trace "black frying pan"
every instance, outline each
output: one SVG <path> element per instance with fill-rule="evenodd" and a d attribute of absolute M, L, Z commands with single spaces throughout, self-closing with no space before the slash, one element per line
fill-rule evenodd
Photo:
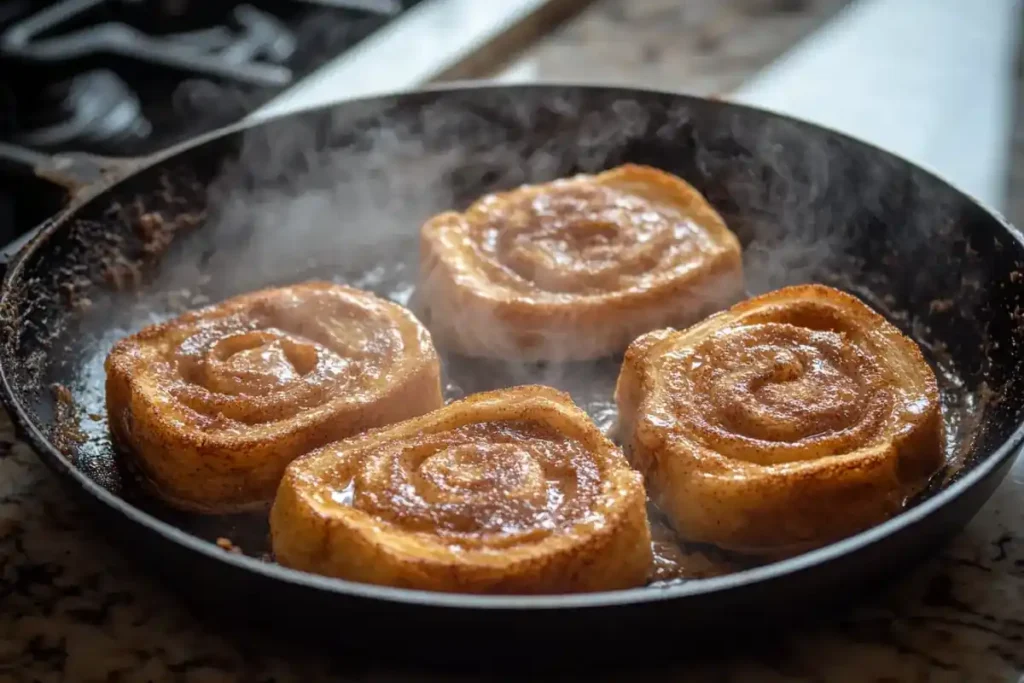
<path fill-rule="evenodd" d="M 925 171 L 880 150 L 819 127 L 732 104 L 654 92 L 594 87 L 485 87 L 471 86 L 368 99 L 220 132 L 149 158 L 119 181 L 85 189 L 9 263 L 0 298 L 0 381 L 4 401 L 25 439 L 96 511 L 110 531 L 197 604 L 294 630 L 307 627 L 338 642 L 440 646 L 486 634 L 488 641 L 519 649 L 608 635 L 627 643 L 687 633 L 719 634 L 744 626 L 771 624 L 803 608 L 820 608 L 886 578 L 961 529 L 1003 478 L 1024 436 L 1022 235 L 1000 217 Z M 406 302 L 413 293 L 418 227 L 426 216 L 497 189 L 605 168 L 628 161 L 655 165 L 686 178 L 705 194 L 744 243 L 748 286 L 753 294 L 797 282 L 819 281 L 851 290 L 870 302 L 921 343 L 938 372 L 951 439 L 947 471 L 923 497 L 886 524 L 812 553 L 718 578 L 602 594 L 537 597 L 479 597 L 428 593 L 356 584 L 293 572 L 267 561 L 266 523 L 261 517 L 195 517 L 169 510 L 138 490 L 109 447 L 103 415 L 103 358 L 115 338 L 188 307 L 251 289 L 314 277 L 339 279 Z M 445 358 L 449 395 L 531 380 L 564 387 L 600 421 L 607 421 L 617 361 L 559 367 L 498 365 Z M 228 536 L 246 552 L 228 553 L 213 542 Z"/>

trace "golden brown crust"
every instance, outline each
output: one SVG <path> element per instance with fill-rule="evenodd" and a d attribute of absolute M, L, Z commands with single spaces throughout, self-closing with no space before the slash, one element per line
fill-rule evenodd
<path fill-rule="evenodd" d="M 618 450 L 565 394 L 546 387 L 530 386 L 477 394 L 417 418 L 324 447 L 291 463 L 283 479 L 270 518 L 273 549 L 279 563 L 305 571 L 381 585 L 451 592 L 524 594 L 610 590 L 644 585 L 651 568 L 652 553 L 642 480 Z"/>
<path fill-rule="evenodd" d="M 688 324 L 735 301 L 742 293 L 742 263 L 739 243 L 715 211 L 694 188 L 681 179 L 653 168 L 629 164 L 592 176 L 583 175 L 483 197 L 463 213 L 447 212 L 435 216 L 421 228 L 421 299 L 427 323 L 439 344 L 466 355 L 527 360 L 583 360 L 621 352 L 637 335 L 660 326 Z"/>
<path fill-rule="evenodd" d="M 427 332 L 408 310 L 359 290 L 329 283 L 311 282 L 246 294 L 145 329 L 116 343 L 106 361 L 106 397 L 110 428 L 115 443 L 130 456 L 157 495 L 180 508 L 202 512 L 229 512 L 267 505 L 287 465 L 294 458 L 328 442 L 429 411 L 442 405 L 439 361 Z"/>
<path fill-rule="evenodd" d="M 640 337 L 627 351 L 616 390 L 623 439 L 633 464 L 644 473 L 650 494 L 684 538 L 751 554 L 786 555 L 823 545 L 880 523 L 899 511 L 908 497 L 921 490 L 943 462 L 944 431 L 935 376 L 915 343 L 853 296 L 818 284 L 787 288 L 747 300 L 684 331 L 660 330 Z"/>

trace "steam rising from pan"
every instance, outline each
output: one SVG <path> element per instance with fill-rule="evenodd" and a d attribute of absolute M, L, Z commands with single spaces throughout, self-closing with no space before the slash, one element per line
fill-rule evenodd
<path fill-rule="evenodd" d="M 603 97 L 551 90 L 525 97 L 495 90 L 488 107 L 474 99 L 426 102 L 422 108 L 391 111 L 369 104 L 316 119 L 291 119 L 251 130 L 244 137 L 238 160 L 225 169 L 210 191 L 211 218 L 201 234 L 208 249 L 181 255 L 162 269 L 172 281 L 193 282 L 197 271 L 212 271 L 229 289 L 242 290 L 252 281 L 291 276 L 308 262 L 365 262 L 382 243 L 413 238 L 422 222 L 437 211 L 464 207 L 481 194 L 584 172 L 593 173 L 625 161 L 648 162 L 680 175 L 700 188 L 745 241 L 749 287 L 753 293 L 822 276 L 839 265 L 848 266 L 867 221 L 892 214 L 894 204 L 906 203 L 905 220 L 925 225 L 953 226 L 957 213 L 892 159 L 857 159 L 827 137 L 809 138 L 803 128 L 784 119 L 760 119 L 761 125 L 750 126 L 750 119 L 728 111 L 714 122 L 698 116 L 683 102 L 660 109 L 627 97 Z M 879 242 L 899 240 L 898 254 L 921 251 L 923 230 L 890 230 Z"/>
<path fill-rule="evenodd" d="M 288 120 L 247 132 L 237 161 L 226 167 L 210 191 L 211 217 L 199 237 L 204 247 L 177 254 L 161 268 L 164 288 L 189 287 L 211 275 L 219 291 L 231 294 L 335 267 L 339 278 L 407 303 L 408 286 L 391 291 L 396 273 L 378 272 L 357 282 L 345 270 L 380 261 L 382 251 L 403 250 L 400 279 L 409 280 L 417 258 L 416 233 L 426 218 L 445 209 L 462 208 L 482 194 L 583 172 L 594 173 L 625 161 L 650 162 L 683 177 L 700 188 L 744 242 L 747 286 L 752 294 L 811 279 L 863 286 L 864 259 L 920 254 L 927 225 L 951 230 L 957 214 L 890 158 L 857 160 L 827 137 L 809 138 L 802 127 L 783 119 L 759 119 L 761 125 L 751 127 L 749 118 L 729 112 L 713 122 L 696 115 L 684 101 L 659 108 L 626 96 L 602 97 L 552 89 L 522 97 L 496 90 L 490 99 L 426 101 L 422 108 L 395 110 L 367 104 L 313 120 Z M 879 231 L 873 248 L 864 249 L 865 223 L 893 214 L 894 204 L 905 203 L 906 230 Z"/>

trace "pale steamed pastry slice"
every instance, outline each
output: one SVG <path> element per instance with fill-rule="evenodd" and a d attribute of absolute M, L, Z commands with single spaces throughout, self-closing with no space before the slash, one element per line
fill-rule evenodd
<path fill-rule="evenodd" d="M 118 342 L 106 360 L 106 394 L 110 428 L 116 444 L 125 451 L 157 494 L 178 507 L 203 512 L 229 512 L 269 503 L 287 464 L 297 456 L 336 439 L 433 410 L 442 405 L 439 361 L 427 331 L 408 310 L 363 291 L 329 283 L 312 282 L 242 295 L 143 330 Z"/>
<path fill-rule="evenodd" d="M 448 592 L 526 594 L 610 590 L 643 585 L 652 567 L 652 549 L 641 476 L 629 467 L 622 454 L 566 395 L 548 387 L 528 386 L 476 394 L 426 415 L 326 446 L 293 462 L 287 469 L 273 506 L 270 520 L 273 550 L 280 564 L 315 573 L 367 583 Z"/>
<path fill-rule="evenodd" d="M 823 285 L 789 287 L 745 301 L 684 331 L 659 330 L 637 339 L 628 349 L 616 389 L 622 438 L 632 463 L 644 473 L 651 498 L 665 512 L 683 538 L 751 554 L 786 555 L 823 545 L 882 522 L 899 511 L 908 497 L 920 491 L 944 462 L 944 431 L 935 376 L 915 343 L 855 297 Z"/>
<path fill-rule="evenodd" d="M 421 229 L 420 299 L 425 321 L 439 345 L 470 356 L 525 360 L 583 360 L 621 352 L 639 334 L 666 325 L 687 325 L 740 299 L 743 290 L 740 245 L 718 214 L 691 185 L 676 177 L 648 166 L 626 165 L 595 175 L 583 175 L 482 197 L 463 213 L 447 212 L 433 217 Z"/>

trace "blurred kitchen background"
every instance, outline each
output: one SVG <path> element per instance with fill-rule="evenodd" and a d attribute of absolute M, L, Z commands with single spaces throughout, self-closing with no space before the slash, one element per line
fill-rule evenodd
<path fill-rule="evenodd" d="M 838 128 L 923 164 L 1024 225 L 1024 128 L 1020 124 L 1019 0 L 487 0 L 0 0 L 0 140 L 47 153 L 85 151 L 114 156 L 142 155 L 245 117 L 262 118 L 341 99 L 456 79 L 487 78 L 507 82 L 547 81 L 613 83 L 722 97 L 780 111 Z M 0 172 L 0 243 L 6 243 L 51 212 L 59 197 L 34 185 L 40 181 Z"/>

